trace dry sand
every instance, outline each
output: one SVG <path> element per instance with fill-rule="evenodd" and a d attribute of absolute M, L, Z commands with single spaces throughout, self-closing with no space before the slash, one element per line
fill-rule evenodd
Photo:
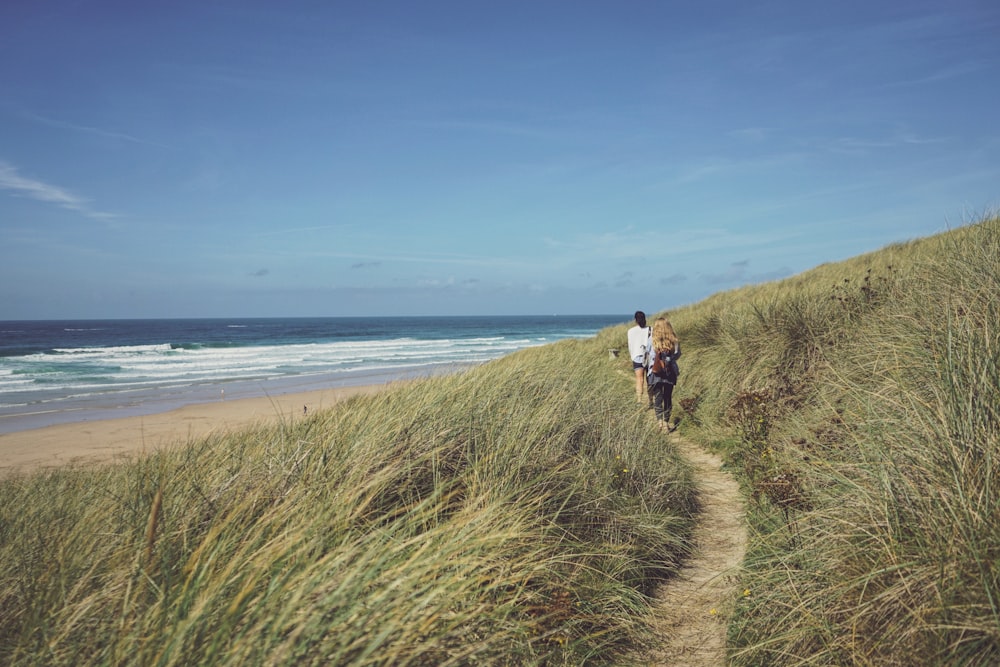
<path fill-rule="evenodd" d="M 329 406 L 352 395 L 377 392 L 385 387 L 381 385 L 336 388 L 278 396 L 225 400 L 188 406 L 158 414 L 61 424 L 0 435 L 0 476 L 16 472 L 29 472 L 43 468 L 74 464 L 101 463 L 166 447 L 181 445 L 215 431 L 232 429 L 268 419 L 285 418 L 299 418 L 308 413 Z"/>

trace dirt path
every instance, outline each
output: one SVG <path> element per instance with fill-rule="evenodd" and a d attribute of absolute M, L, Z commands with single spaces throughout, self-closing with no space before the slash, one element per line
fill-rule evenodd
<path fill-rule="evenodd" d="M 702 511 L 693 533 L 694 553 L 677 577 L 666 584 L 657 593 L 658 633 L 666 643 L 641 664 L 698 667 L 725 665 L 726 626 L 729 610 L 735 597 L 740 594 L 738 577 L 747 542 L 743 503 L 737 481 L 728 473 L 721 470 L 721 458 L 673 435 L 680 452 L 694 465 Z"/>

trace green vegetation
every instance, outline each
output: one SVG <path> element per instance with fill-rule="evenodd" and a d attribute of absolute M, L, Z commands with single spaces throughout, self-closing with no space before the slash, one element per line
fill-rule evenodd
<path fill-rule="evenodd" d="M 91 469 L 63 469 L 0 483 L 0 662 L 13 665 L 348 664 L 605 664 L 650 639 L 650 587 L 674 571 L 697 509 L 690 470 L 634 399 L 628 359 L 609 359 L 606 349 L 622 346 L 628 323 L 593 338 L 527 350 L 458 375 L 405 383 L 304 418 L 217 436 L 128 464 Z M 752 544 L 730 605 L 730 659 L 737 665 L 994 665 L 1000 658 L 1000 217 L 814 270 L 788 280 L 726 292 L 670 314 L 685 349 L 675 407 L 683 435 L 721 453 L 746 490 Z"/>
<path fill-rule="evenodd" d="M 740 478 L 747 495 L 751 542 L 729 632 L 731 661 L 741 665 L 1000 665 L 1000 274 L 1000 219 L 993 218 L 934 237 L 894 246 L 838 264 L 825 265 L 786 281 L 728 292 L 671 315 L 685 345 L 684 403 L 697 416 L 698 427 L 685 429 L 687 436 L 721 452 Z"/>
<path fill-rule="evenodd" d="M 683 555 L 694 503 L 690 471 L 634 403 L 629 370 L 606 353 L 616 334 L 610 331 L 595 339 L 530 349 L 461 374 L 401 384 L 308 417 L 217 436 L 128 464 L 91 469 L 59 470 L 0 483 L 0 663 L 10 665 L 207 665 L 598 664 L 649 636 L 649 584 L 669 574 Z"/>

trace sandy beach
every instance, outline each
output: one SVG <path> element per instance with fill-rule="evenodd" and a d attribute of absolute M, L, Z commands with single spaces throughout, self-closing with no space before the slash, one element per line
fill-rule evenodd
<path fill-rule="evenodd" d="M 309 412 L 328 407 L 350 396 L 383 390 L 384 384 L 335 388 L 267 397 L 232 399 L 192 405 L 157 414 L 62 424 L 4 434 L 0 434 L 0 476 L 69 464 L 81 465 L 113 461 L 117 458 L 132 456 L 166 447 L 181 445 L 215 431 L 232 429 L 268 419 L 285 418 L 300 418 Z"/>

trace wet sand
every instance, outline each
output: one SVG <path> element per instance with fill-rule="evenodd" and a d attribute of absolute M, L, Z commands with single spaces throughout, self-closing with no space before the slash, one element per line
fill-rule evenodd
<path fill-rule="evenodd" d="M 69 464 L 80 465 L 113 461 L 117 458 L 128 457 L 166 447 L 182 445 L 216 431 L 233 429 L 269 419 L 295 419 L 316 410 L 328 407 L 350 396 L 381 391 L 386 385 L 367 385 L 335 388 L 268 397 L 232 399 L 192 405 L 157 414 L 59 424 L 0 435 L 0 476 Z"/>

